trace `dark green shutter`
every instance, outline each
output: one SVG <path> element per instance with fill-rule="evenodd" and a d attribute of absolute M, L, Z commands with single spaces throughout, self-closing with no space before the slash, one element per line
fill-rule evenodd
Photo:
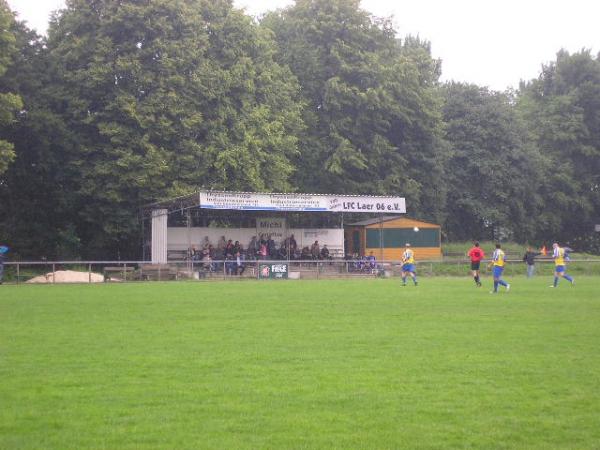
<path fill-rule="evenodd" d="M 388 228 L 383 230 L 383 248 L 403 248 L 408 241 L 413 247 L 440 247 L 440 228 L 423 228 L 416 232 L 411 228 Z M 380 248 L 380 229 L 368 229 L 366 231 L 366 243 L 367 248 Z"/>
<path fill-rule="evenodd" d="M 356 230 L 354 231 L 353 232 L 353 252 L 355 252 L 357 253 L 361 251 L 360 240 L 360 232 Z"/>

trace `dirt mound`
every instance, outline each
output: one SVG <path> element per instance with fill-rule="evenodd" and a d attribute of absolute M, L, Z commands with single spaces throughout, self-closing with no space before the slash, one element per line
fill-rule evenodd
<path fill-rule="evenodd" d="M 27 281 L 27 283 L 52 283 L 53 281 L 56 283 L 90 283 L 90 273 L 66 270 L 67 271 L 58 271 L 54 272 L 54 280 L 52 272 L 38 276 Z M 91 282 L 95 283 L 104 282 L 104 277 L 103 275 L 91 272 Z"/>

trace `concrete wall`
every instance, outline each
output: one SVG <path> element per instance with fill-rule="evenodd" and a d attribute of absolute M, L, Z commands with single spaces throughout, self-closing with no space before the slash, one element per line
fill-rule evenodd
<path fill-rule="evenodd" d="M 226 240 L 239 241 L 243 246 L 246 249 L 253 236 L 256 236 L 257 232 L 256 228 L 234 228 L 190 227 L 191 244 L 201 249 L 206 236 L 212 245 L 216 247 L 221 237 L 224 236 Z M 321 248 L 326 244 L 330 250 L 336 251 L 336 256 L 343 256 L 344 233 L 344 229 L 290 229 L 286 231 L 289 235 L 293 234 L 299 248 L 306 246 L 311 246 L 317 239 Z M 168 250 L 188 250 L 188 228 L 180 227 L 169 227 L 167 234 Z M 277 246 L 282 243 L 275 239 Z M 338 254 L 341 250 L 342 254 Z"/>

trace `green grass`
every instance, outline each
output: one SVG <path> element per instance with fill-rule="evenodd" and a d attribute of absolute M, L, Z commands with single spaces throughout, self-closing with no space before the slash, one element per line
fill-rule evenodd
<path fill-rule="evenodd" d="M 443 262 L 421 262 L 417 261 L 417 271 L 422 274 L 438 276 L 456 276 L 463 277 L 470 272 L 470 266 L 468 262 L 463 260 L 459 261 L 452 261 L 446 260 Z M 600 275 L 600 261 L 570 261 L 567 268 L 568 273 L 577 276 L 585 275 L 588 276 L 596 276 Z M 549 260 L 536 262 L 536 274 L 541 277 L 553 277 L 555 266 L 552 260 Z M 520 276 L 526 273 L 526 266 L 524 262 L 520 262 L 511 261 L 505 267 L 504 273 L 509 277 Z M 481 266 L 481 271 L 484 275 L 491 276 L 491 271 L 488 267 L 488 265 L 485 261 Z"/>
<path fill-rule="evenodd" d="M 574 288 L 563 282 L 558 289 L 548 289 L 551 278 L 512 278 L 512 292 L 489 295 L 489 286 L 477 290 L 468 278 L 423 278 L 419 286 L 400 287 L 397 280 L 127 284 L 60 286 L 0 286 L 0 449 L 237 449 L 332 448 L 389 449 L 393 448 L 570 449 L 600 448 L 600 279 L 580 276 Z"/>

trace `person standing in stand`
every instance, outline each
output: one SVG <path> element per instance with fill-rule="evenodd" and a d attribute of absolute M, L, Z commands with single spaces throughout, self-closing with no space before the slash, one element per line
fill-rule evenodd
<path fill-rule="evenodd" d="M 485 255 L 484 251 L 480 247 L 479 242 L 475 242 L 473 247 L 468 251 L 467 255 L 471 261 L 471 269 L 473 277 L 477 287 L 481 287 L 482 283 L 480 281 L 480 264 Z"/>
<path fill-rule="evenodd" d="M 235 256 L 236 260 L 236 275 L 241 276 L 243 273 L 245 269 L 244 261 L 244 257 L 242 253 L 238 251 Z"/>

